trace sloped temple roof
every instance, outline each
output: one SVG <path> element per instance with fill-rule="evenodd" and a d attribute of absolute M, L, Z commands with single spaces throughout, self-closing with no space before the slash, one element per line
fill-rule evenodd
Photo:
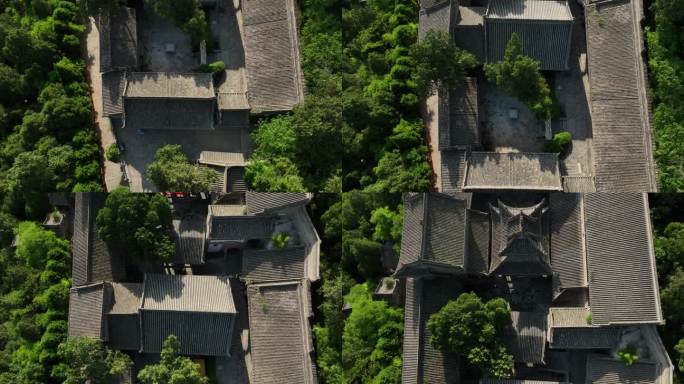
<path fill-rule="evenodd" d="M 489 195 L 458 195 L 465 200 L 451 199 L 462 204 L 456 214 L 442 207 L 436 209 L 457 218 L 458 228 L 449 219 L 437 221 L 429 205 L 444 196 L 436 193 L 406 195 L 401 259 L 397 274 L 406 278 L 406 296 L 402 383 L 424 382 L 443 383 L 460 382 L 457 357 L 434 349 L 429 343 L 429 331 L 425 325 L 429 315 L 463 292 L 481 289 L 491 295 L 515 295 L 514 291 L 531 290 L 517 293 L 522 300 L 539 296 L 539 289 L 553 291 L 553 299 L 528 310 L 523 302 L 511 301 L 511 322 L 505 330 L 504 340 L 518 367 L 517 377 L 559 378 L 558 371 L 587 378 L 587 383 L 629 383 L 664 384 L 672 367 L 657 334 L 653 329 L 662 322 L 648 207 L 646 194 L 633 193 L 611 194 L 574 194 L 554 193 L 532 205 L 513 194 L 497 195 L 498 200 Z M 438 241 L 425 232 L 430 228 L 449 229 L 463 237 L 464 246 L 451 247 L 452 253 L 444 250 L 443 260 L 460 260 L 463 266 L 456 274 L 449 274 L 438 268 L 406 268 L 401 262 L 430 263 L 419 258 L 428 241 Z M 483 275 L 498 273 L 497 255 L 522 237 L 534 244 L 535 262 L 543 266 L 537 269 L 526 261 L 527 267 L 513 268 L 511 279 L 493 278 L 483 281 Z M 641 359 L 641 365 L 629 367 L 605 353 L 636 337 L 647 347 L 648 355 Z M 483 379 L 482 383 L 534 383 L 545 381 Z M 541 281 L 538 275 L 545 275 L 545 284 L 515 284 L 521 277 L 534 277 L 523 281 Z M 491 213 L 473 211 L 468 205 L 481 205 L 490 203 Z M 502 202 L 501 195 L 519 203 L 520 207 Z M 498 293 L 501 281 L 511 290 Z M 480 257 L 485 250 L 489 250 L 488 257 Z M 558 292 L 572 292 L 559 298 Z M 565 301 L 568 296 L 574 297 L 572 303 Z M 553 373 L 547 377 L 538 372 Z M 487 289 L 483 284 L 493 284 Z"/>
<path fill-rule="evenodd" d="M 110 283 L 106 282 L 71 289 L 69 315 L 69 337 L 86 336 L 108 341 L 113 348 L 139 351 L 145 353 L 159 353 L 164 340 L 173 333 L 181 341 L 181 354 L 209 356 L 224 356 L 229 354 L 236 311 L 231 289 L 227 277 L 211 276 L 146 274 L 144 283 Z"/>
<path fill-rule="evenodd" d="M 552 153 L 513 153 L 485 152 L 472 152 L 467 159 L 463 190 L 467 191 L 486 190 L 517 190 L 562 191 L 562 186 L 559 167 L 558 154 Z"/>
<path fill-rule="evenodd" d="M 273 382 L 312 384 L 317 382 L 315 363 L 312 357 L 313 345 L 309 319 L 312 315 L 309 287 L 309 282 L 296 282 L 248 285 L 247 294 L 249 306 L 250 340 L 253 371 L 251 382 L 256 383 L 275 383 Z"/>
<path fill-rule="evenodd" d="M 397 273 L 401 274 L 404 269 L 419 261 L 427 264 L 436 269 L 444 269 L 454 271 L 462 270 L 464 265 L 466 208 L 465 202 L 447 195 L 436 194 L 416 194 L 405 199 L 404 218 L 401 253 Z"/>

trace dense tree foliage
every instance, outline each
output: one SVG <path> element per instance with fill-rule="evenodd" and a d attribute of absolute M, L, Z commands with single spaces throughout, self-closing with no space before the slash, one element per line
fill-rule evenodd
<path fill-rule="evenodd" d="M 180 343 L 175 335 L 171 335 L 164 341 L 160 355 L 160 362 L 157 364 L 149 365 L 142 369 L 138 374 L 138 380 L 144 384 L 209 384 L 209 379 L 200 375 L 200 366 L 188 357 L 178 355 L 180 348 Z"/>
<path fill-rule="evenodd" d="M 345 324 L 343 333 L 342 362 L 348 382 L 393 383 L 401 383 L 401 360 L 403 325 L 403 309 L 388 306 L 386 302 L 371 299 L 372 287 L 365 283 L 352 287 L 345 299 L 351 308 L 351 313 Z"/>
<path fill-rule="evenodd" d="M 547 119 L 552 117 L 554 106 L 551 91 L 545 78 L 540 72 L 540 62 L 523 54 L 521 44 L 517 34 L 513 33 L 507 45 L 502 62 L 485 64 L 485 73 L 489 81 L 493 83 L 509 95 L 517 98 L 535 112 L 540 119 Z"/>
<path fill-rule="evenodd" d="M 684 191 L 684 105 L 682 101 L 684 97 L 684 36 L 681 31 L 684 26 L 684 15 L 683 8 L 679 2 L 670 0 L 654 0 L 651 4 L 651 18 L 649 22 L 650 26 L 646 30 L 646 38 L 648 47 L 650 76 L 653 92 L 653 119 L 656 141 L 656 149 L 655 156 L 658 167 L 660 189 L 667 192 Z"/>
<path fill-rule="evenodd" d="M 675 365 L 675 383 L 681 383 L 684 379 L 684 313 L 682 309 L 684 305 L 684 209 L 684 195 L 676 194 L 659 194 L 650 196 L 651 214 L 653 223 L 655 242 L 655 249 L 660 291 L 661 304 L 665 323 L 660 329 L 662 339 Z"/>
<path fill-rule="evenodd" d="M 455 300 L 450 301 L 437 312 L 431 315 L 427 325 L 432 334 L 431 342 L 435 348 L 457 353 L 466 358 L 469 364 L 482 370 L 485 374 L 497 378 L 506 378 L 511 376 L 513 372 L 513 357 L 507 351 L 501 339 L 501 333 L 503 329 L 510 321 L 510 311 L 505 300 L 500 298 L 492 299 L 484 303 L 475 293 L 463 293 Z"/>
<path fill-rule="evenodd" d="M 114 384 L 119 383 L 121 376 L 127 373 L 132 366 L 132 361 L 128 356 L 119 351 L 111 350 L 104 345 L 100 340 L 86 337 L 69 338 L 59 346 L 58 354 L 62 362 L 55 370 L 56 374 L 63 379 L 63 384 L 76 384 L 91 383 Z"/>
<path fill-rule="evenodd" d="M 442 85 L 448 88 L 458 86 L 458 82 L 464 78 L 467 70 L 474 68 L 477 64 L 476 58 L 470 53 L 457 47 L 454 41 L 447 32 L 430 30 L 422 41 L 411 47 L 411 56 L 416 66 L 414 74 L 414 79 L 418 93 L 422 97 L 430 96 L 436 85 Z"/>
<path fill-rule="evenodd" d="M 210 184 L 217 179 L 216 173 L 212 170 L 208 168 L 203 168 L 196 164 L 191 164 L 186 155 L 182 152 L 181 145 L 174 145 L 168 144 L 158 149 L 155 155 L 155 160 L 147 166 L 147 175 L 150 181 L 161 191 L 180 191 L 197 193 L 209 191 Z"/>
<path fill-rule="evenodd" d="M 85 64 L 81 58 L 80 43 L 85 27 L 82 23 L 82 3 L 77 0 L 39 0 L 27 2 L 13 0 L 0 2 L 0 178 L 0 198 L 4 209 L 23 218 L 40 218 L 45 212 L 44 192 L 57 190 L 62 191 L 100 190 L 99 148 L 92 121 L 92 107 L 85 77 Z"/>
<path fill-rule="evenodd" d="M 118 188 L 108 194 L 104 207 L 97 214 L 97 222 L 99 235 L 111 246 L 126 252 L 129 256 L 146 260 L 155 260 L 168 261 L 173 255 L 175 251 L 175 245 L 170 235 L 172 224 L 171 208 L 165 197 L 159 193 L 151 195 L 136 193 L 131 193 L 127 188 Z"/>
<path fill-rule="evenodd" d="M 5 244 L 0 253 L 0 383 L 15 383 L 22 384 L 45 383 L 49 384 L 62 382 L 53 370 L 59 362 L 58 345 L 66 339 L 67 323 L 67 305 L 70 284 L 68 278 L 69 274 L 70 254 L 69 242 L 44 229 L 32 222 L 24 222 L 15 227 L 18 245 L 15 252 Z M 2 220 L 2 230 L 14 220 L 4 216 Z"/>

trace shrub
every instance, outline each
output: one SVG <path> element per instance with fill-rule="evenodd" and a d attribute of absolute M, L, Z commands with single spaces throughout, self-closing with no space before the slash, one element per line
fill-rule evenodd
<path fill-rule="evenodd" d="M 280 233 L 275 234 L 272 238 L 273 243 L 276 248 L 280 249 L 284 249 L 288 245 L 290 238 L 288 234 L 284 232 L 280 232 Z"/>
<path fill-rule="evenodd" d="M 559 153 L 563 152 L 566 148 L 572 141 L 572 137 L 569 131 L 562 131 L 555 134 L 552 140 L 547 143 L 546 142 L 545 151 L 551 153 Z"/>
<path fill-rule="evenodd" d="M 106 150 L 105 155 L 106 159 L 112 162 L 118 162 L 120 159 L 120 151 L 116 143 L 112 143 Z"/>
<path fill-rule="evenodd" d="M 198 69 L 199 72 L 207 73 L 218 74 L 224 71 L 225 69 L 225 64 L 224 62 L 219 60 L 209 64 L 205 64 L 201 65 Z"/>
<path fill-rule="evenodd" d="M 593 318 L 592 320 L 592 315 L 591 313 L 587 315 L 585 319 L 587 324 L 590 325 L 591 325 L 593 321 L 592 322 Z"/>
<path fill-rule="evenodd" d="M 637 354 L 636 349 L 633 345 L 629 345 L 618 351 L 618 358 L 627 365 L 632 365 L 640 358 Z"/>

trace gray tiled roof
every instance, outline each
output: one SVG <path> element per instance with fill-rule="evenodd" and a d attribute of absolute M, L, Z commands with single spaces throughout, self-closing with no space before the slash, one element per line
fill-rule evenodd
<path fill-rule="evenodd" d="M 567 1 L 559 0 L 490 0 L 489 3 L 487 17 L 491 18 L 511 20 L 511 19 L 528 20 L 533 20 L 572 21 L 573 18 L 569 7 Z"/>
<path fill-rule="evenodd" d="M 311 355 L 313 348 L 309 319 L 311 312 L 308 281 L 286 283 L 255 285 L 247 285 L 247 292 L 249 313 L 250 345 L 252 365 L 252 376 L 249 381 L 256 384 L 269 383 L 293 383 L 312 384 L 316 382 L 315 366 Z"/>
<path fill-rule="evenodd" d="M 97 213 L 104 204 L 107 195 L 97 193 L 77 193 L 75 197 L 74 222 L 74 233 L 72 239 L 72 279 L 74 287 L 94 282 L 118 280 L 124 275 L 123 261 L 121 257 L 113 256 L 105 243 L 100 237 L 97 232 L 96 219 Z"/>
<path fill-rule="evenodd" d="M 482 63 L 486 62 L 485 49 L 484 44 L 485 40 L 484 35 L 484 29 L 483 25 L 459 25 L 455 26 L 454 37 L 455 44 L 459 47 L 473 54 L 478 62 Z M 463 9 L 475 9 L 479 8 L 483 10 L 483 7 L 460 7 L 463 13 Z"/>
<path fill-rule="evenodd" d="M 112 304 L 107 314 L 108 334 L 108 346 L 112 348 L 124 350 L 134 350 L 136 351 L 140 349 L 140 339 L 139 334 L 140 326 L 138 312 L 141 302 L 143 290 L 142 284 L 138 283 L 108 283 L 112 290 Z"/>
<path fill-rule="evenodd" d="M 490 204 L 490 217 L 492 225 L 491 236 L 491 257 L 489 269 L 489 274 L 504 275 L 550 275 L 551 271 L 547 252 L 544 245 L 548 229 L 545 217 L 547 210 L 543 201 L 531 207 L 513 208 L 499 201 L 496 207 Z"/>
<path fill-rule="evenodd" d="M 608 326 L 593 326 L 589 321 L 591 313 L 589 308 L 579 307 L 574 308 L 568 307 L 562 308 L 550 308 L 549 315 L 550 328 L 549 339 L 549 347 L 561 349 L 610 349 L 616 347 L 622 330 L 620 327 Z"/>
<path fill-rule="evenodd" d="M 110 314 L 129 314 L 136 313 L 141 304 L 143 289 L 143 285 L 140 283 L 120 283 L 112 282 L 108 284 L 112 287 L 112 300 L 111 307 L 108 312 Z"/>
<path fill-rule="evenodd" d="M 212 74 L 206 73 L 184 73 L 162 72 L 131 72 L 127 74 L 127 83 L 125 97 L 130 98 L 170 98 L 193 99 L 215 99 L 216 95 L 214 90 Z"/>
<path fill-rule="evenodd" d="M 100 39 L 99 45 L 100 53 L 100 69 L 102 73 L 114 69 L 135 69 L 138 65 L 137 29 L 136 14 L 135 9 L 122 6 L 116 7 L 110 11 L 108 7 L 99 8 L 98 21 L 97 25 Z"/>
<path fill-rule="evenodd" d="M 453 6 L 451 1 L 445 1 L 440 4 L 430 4 L 430 7 L 422 8 L 419 13 L 418 38 L 420 41 L 427 35 L 428 31 L 432 30 L 445 32 L 450 35 L 453 22 Z M 421 6 L 426 4 L 421 3 Z"/>
<path fill-rule="evenodd" d="M 201 151 L 200 156 L 198 162 L 202 164 L 220 166 L 241 166 L 245 165 L 245 157 L 244 153 L 238 152 L 229 152 L 207 151 Z"/>
<path fill-rule="evenodd" d="M 561 384 L 561 382 L 554 381 L 534 380 L 507 379 L 499 379 L 485 378 L 480 381 L 481 384 Z"/>
<path fill-rule="evenodd" d="M 608 326 L 602 327 L 588 327 L 566 328 L 554 328 L 550 333 L 549 347 L 561 349 L 611 349 L 617 347 L 621 331 L 619 328 Z"/>
<path fill-rule="evenodd" d="M 560 288 L 583 287 L 587 286 L 586 269 L 586 262 L 584 248 L 584 242 L 583 221 L 581 211 L 581 195 L 564 193 L 551 193 L 549 200 L 549 210 L 551 218 L 550 237 L 551 252 L 550 257 L 553 271 L 557 274 L 560 284 Z"/>
<path fill-rule="evenodd" d="M 270 210 L 293 206 L 307 204 L 311 199 L 311 195 L 307 193 L 296 193 L 292 192 L 280 193 L 268 193 L 248 191 L 246 194 L 246 204 L 248 208 L 248 213 L 252 214 L 270 211 Z"/>
<path fill-rule="evenodd" d="M 102 74 L 102 91 L 103 113 L 106 116 L 118 115 L 123 113 L 123 94 L 125 87 L 125 71 L 111 71 Z"/>
<path fill-rule="evenodd" d="M 483 212 L 468 210 L 468 234 L 466 254 L 466 268 L 468 273 L 476 273 L 485 274 L 488 272 L 490 248 L 489 249 L 490 231 L 489 215 Z"/>
<path fill-rule="evenodd" d="M 467 160 L 466 171 L 463 190 L 533 190 L 562 191 L 558 157 L 556 153 L 513 153 L 485 152 L 472 152 Z"/>
<path fill-rule="evenodd" d="M 305 270 L 306 248 L 302 246 L 279 249 L 270 249 L 256 250 L 247 248 L 243 251 L 242 264 L 242 277 L 249 281 L 256 282 L 261 282 L 283 280 L 298 280 L 306 277 Z"/>
<path fill-rule="evenodd" d="M 450 300 L 455 299 L 460 292 L 460 284 L 456 279 L 438 278 L 431 280 L 408 278 L 406 284 L 406 302 L 405 306 L 402 375 L 402 383 L 425 383 L 448 384 L 460 383 L 459 359 L 456 354 L 443 352 L 434 348 L 430 342 L 430 332 L 426 325 L 430 315 L 436 312 Z"/>
<path fill-rule="evenodd" d="M 103 340 L 107 339 L 106 333 L 104 312 L 108 305 L 106 283 L 99 283 L 93 285 L 71 288 L 70 292 L 69 301 L 68 337 L 78 337 L 85 336 Z"/>
<path fill-rule="evenodd" d="M 249 102 L 254 112 L 260 112 L 290 110 L 303 99 L 303 86 L 301 76 L 297 23 L 294 13 L 294 0 L 245 0 L 241 2 L 244 30 L 243 36 L 248 84 L 248 90 Z"/>
<path fill-rule="evenodd" d="M 214 129 L 215 121 L 215 100 L 209 99 L 199 99 L 141 98 L 124 98 L 125 123 L 126 127 L 136 130 L 209 130 Z"/>
<path fill-rule="evenodd" d="M 567 1 L 543 0 L 491 0 L 485 18 L 487 57 L 489 62 L 497 62 L 503 59 L 506 47 L 513 33 L 517 34 L 520 39 L 522 49 L 525 54 L 539 61 L 541 70 L 567 70 L 571 40 L 573 19 Z M 538 36 L 545 36 L 541 40 Z"/>
<path fill-rule="evenodd" d="M 655 384 L 657 379 L 657 368 L 655 364 L 638 362 L 631 365 L 627 365 L 623 362 L 602 356 L 594 355 L 589 355 L 587 362 L 587 381 L 596 384 Z"/>
<path fill-rule="evenodd" d="M 204 261 L 205 241 L 206 217 L 193 212 L 179 217 L 174 217 L 173 222 L 173 234 L 176 245 L 175 254 L 173 260 L 174 263 L 190 264 L 202 264 Z"/>
<path fill-rule="evenodd" d="M 544 363 L 544 356 L 546 337 L 546 324 L 547 314 L 542 312 L 521 312 L 511 311 L 511 324 L 505 331 L 505 335 L 503 339 L 507 346 L 508 351 L 513 357 L 515 362 L 539 364 Z"/>
<path fill-rule="evenodd" d="M 467 151 L 465 150 L 445 150 L 440 152 L 441 160 L 441 192 L 448 193 L 460 192 L 462 191 L 465 174 Z"/>
<path fill-rule="evenodd" d="M 220 356 L 229 354 L 236 311 L 228 278 L 224 276 L 172 275 L 146 274 L 140 316 L 142 335 L 142 351 L 146 353 L 159 353 L 166 337 L 171 334 L 176 335 L 181 343 L 181 353 L 190 355 Z"/>
<path fill-rule="evenodd" d="M 210 220 L 208 237 L 212 240 L 229 240 L 242 241 L 252 239 L 270 239 L 275 228 L 276 216 L 264 215 L 266 216 L 241 216 L 211 217 Z"/>
<path fill-rule="evenodd" d="M 586 239 L 588 266 L 590 303 L 593 321 L 597 325 L 628 323 L 654 323 L 662 321 L 658 291 L 651 228 L 646 194 L 628 193 L 611 194 L 601 193 L 585 194 Z"/>
<path fill-rule="evenodd" d="M 640 79 L 643 63 L 639 63 L 641 52 L 637 47 L 641 39 L 641 32 L 638 18 L 634 14 L 632 1 L 613 1 L 587 5 L 585 12 L 588 67 L 595 170 L 596 174 L 596 187 L 598 191 L 656 191 L 656 180 L 652 157 L 650 116 L 645 94 L 646 85 Z"/>
<path fill-rule="evenodd" d="M 405 197 L 404 223 L 398 273 L 410 267 L 416 263 L 416 267 L 421 267 L 421 262 L 425 262 L 427 266 L 462 270 L 464 263 L 466 219 L 466 206 L 464 201 L 448 195 L 437 193 L 424 193 Z"/>
<path fill-rule="evenodd" d="M 466 145 L 479 145 L 479 123 L 478 90 L 477 79 L 469 77 L 465 79 L 457 86 L 449 90 L 441 88 L 438 92 L 438 105 L 439 149 L 441 150 Z"/>

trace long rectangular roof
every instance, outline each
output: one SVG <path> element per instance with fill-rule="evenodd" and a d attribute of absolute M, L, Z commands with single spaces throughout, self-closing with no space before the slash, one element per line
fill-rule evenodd
<path fill-rule="evenodd" d="M 250 343 L 252 366 L 252 376 L 249 381 L 257 384 L 266 383 L 293 383 L 312 384 L 317 382 L 315 364 L 312 358 L 313 346 L 309 318 L 312 314 L 308 282 L 276 283 L 246 286 L 249 312 Z"/>
<path fill-rule="evenodd" d="M 236 314 L 236 310 L 229 281 L 225 276 L 174 275 L 146 274 L 142 302 L 140 310 L 141 348 L 144 353 L 159 353 L 166 338 L 172 334 L 178 337 L 181 347 L 180 353 L 188 355 L 217 356 L 224 356 L 229 354 Z"/>
<path fill-rule="evenodd" d="M 253 112 L 264 112 L 290 110 L 303 99 L 303 83 L 300 65 L 299 40 L 293 0 L 245 0 L 241 2 L 244 29 L 243 39 L 245 48 L 245 61 L 247 74 L 249 103 L 252 108 Z"/>
<path fill-rule="evenodd" d="M 176 311 L 220 313 L 236 313 L 236 310 L 228 277 L 220 276 L 182 275 L 146 274 L 141 309 L 146 310 Z"/>
<path fill-rule="evenodd" d="M 440 150 L 467 145 L 479 145 L 479 121 L 478 88 L 477 79 L 473 78 L 467 78 L 451 89 L 440 89 L 437 94 L 438 100 L 438 109 L 439 145 Z"/>
<path fill-rule="evenodd" d="M 214 90 L 212 73 L 183 73 L 161 72 L 132 72 L 127 74 L 127 84 L 125 93 L 125 97 L 130 98 L 177 98 L 200 99 L 215 99 L 216 95 Z"/>
<path fill-rule="evenodd" d="M 614 359 L 591 354 L 587 359 L 587 382 L 595 384 L 656 384 L 658 376 L 656 364 L 650 363 L 637 362 L 631 365 L 628 365 L 621 361 Z"/>
<path fill-rule="evenodd" d="M 278 193 L 269 193 L 248 191 L 245 196 L 248 213 L 255 214 L 282 208 L 307 204 L 311 199 L 311 194 L 307 193 L 288 192 Z"/>
<path fill-rule="evenodd" d="M 242 266 L 242 277 L 253 282 L 260 282 L 284 280 L 298 280 L 307 277 L 305 273 L 306 269 L 305 266 L 307 253 L 305 246 L 297 246 L 280 249 L 270 249 L 256 250 L 248 248 L 243 251 Z"/>
<path fill-rule="evenodd" d="M 514 361 L 524 363 L 543 364 L 546 340 L 546 313 L 540 312 L 525 312 L 511 311 L 511 323 L 505 332 L 504 342 L 506 343 L 508 351 L 512 354 Z"/>
<path fill-rule="evenodd" d="M 276 217 L 268 215 L 266 216 L 239 216 L 217 217 L 211 217 L 210 220 L 208 237 L 212 240 L 230 240 L 241 241 L 253 239 L 267 239 L 272 236 L 275 226 Z"/>
<path fill-rule="evenodd" d="M 68 337 L 77 337 L 86 336 L 102 340 L 106 340 L 106 331 L 104 327 L 105 323 L 104 315 L 105 309 L 108 305 L 107 294 L 105 283 L 99 283 L 93 285 L 71 288 L 70 293 L 69 300 Z"/>
<path fill-rule="evenodd" d="M 567 1 L 559 0 L 490 0 L 488 7 L 487 18 L 506 19 L 557 21 L 572 21 L 573 18 Z"/>
<path fill-rule="evenodd" d="M 584 246 L 584 223 L 581 205 L 581 195 L 565 193 L 551 193 L 549 203 L 551 219 L 550 232 L 550 258 L 552 267 L 558 277 L 559 288 L 587 287 L 586 269 L 586 258 Z"/>
<path fill-rule="evenodd" d="M 596 190 L 601 191 L 656 191 L 657 187 L 653 157 L 652 131 L 647 96 L 647 83 L 644 64 L 641 57 L 643 46 L 641 28 L 639 24 L 640 16 L 634 14 L 635 8 L 631 1 L 620 0 L 587 5 L 585 14 L 587 45 L 588 70 L 590 89 L 590 105 L 593 133 L 593 143 L 596 178 Z"/>
<path fill-rule="evenodd" d="M 586 238 L 589 280 L 589 292 L 593 323 L 599 325 L 641 323 L 658 323 L 662 321 L 655 265 L 655 259 L 647 198 L 645 194 L 631 193 L 594 193 L 585 195 Z"/>
<path fill-rule="evenodd" d="M 77 193 L 75 197 L 74 222 L 74 230 L 72 238 L 72 280 L 74 286 L 82 285 L 94 282 L 116 280 L 122 277 L 124 273 L 123 262 L 122 258 L 111 255 L 108 245 L 99 236 L 95 218 L 100 208 L 104 206 L 106 195 L 99 193 Z"/>
<path fill-rule="evenodd" d="M 423 383 L 434 383 L 453 384 L 460 383 L 460 364 L 458 355 L 435 349 L 430 342 L 431 333 L 427 326 L 428 317 L 437 311 L 450 300 L 456 298 L 461 291 L 460 283 L 457 279 L 443 278 L 437 278 L 431 280 L 408 278 L 406 282 L 406 300 L 404 320 L 403 356 L 402 367 L 402 383 L 406 384 Z"/>
<path fill-rule="evenodd" d="M 562 187 L 559 166 L 558 155 L 554 153 L 517 153 L 511 152 L 507 153 L 493 152 L 472 152 L 467 160 L 466 171 L 463 190 L 534 190 L 561 191 Z"/>
<path fill-rule="evenodd" d="M 466 160 L 468 152 L 466 150 L 459 149 L 455 150 L 448 150 L 440 151 L 441 161 L 441 187 L 440 191 L 446 193 L 453 193 L 462 191 L 464 179 L 466 171 Z"/>
<path fill-rule="evenodd" d="M 427 34 L 427 32 L 431 30 L 444 32 L 450 34 L 451 27 L 453 22 L 454 15 L 452 3 L 451 1 L 445 1 L 439 4 L 429 4 L 429 7 L 421 8 L 419 15 L 418 36 L 419 41 L 424 39 Z M 421 7 L 428 5 L 421 1 Z"/>

